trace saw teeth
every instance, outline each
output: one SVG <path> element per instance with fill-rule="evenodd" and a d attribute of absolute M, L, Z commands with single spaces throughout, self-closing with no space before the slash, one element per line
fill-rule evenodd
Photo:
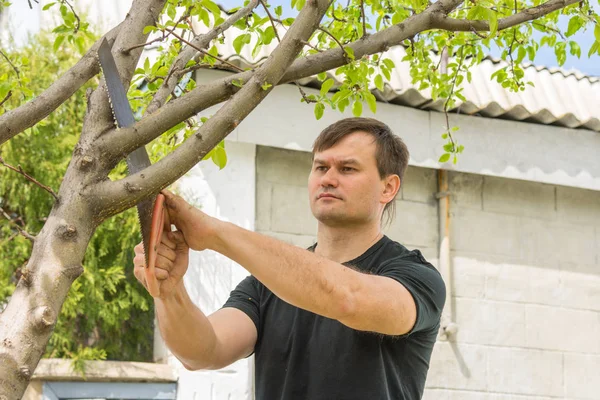
<path fill-rule="evenodd" d="M 112 101 L 107 86 L 105 82 L 104 89 L 107 94 L 110 109 L 113 117 L 113 121 L 118 131 L 119 127 L 120 128 L 117 120 Z"/>

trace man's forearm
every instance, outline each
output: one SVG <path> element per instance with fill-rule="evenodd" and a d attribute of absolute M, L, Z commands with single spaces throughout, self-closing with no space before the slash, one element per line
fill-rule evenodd
<path fill-rule="evenodd" d="M 173 354 L 189 369 L 203 369 L 210 368 L 213 361 L 214 350 L 216 345 L 216 338 L 214 330 L 210 322 L 200 309 L 193 304 L 182 282 L 173 295 L 166 299 L 155 299 L 155 307 L 160 331 L 162 337 Z"/>
<path fill-rule="evenodd" d="M 332 319 L 340 319 L 350 311 L 350 299 L 357 272 L 340 264 L 305 250 L 257 233 L 249 231 L 229 223 L 221 223 L 213 249 L 240 264 L 280 298 L 298 307 Z"/>

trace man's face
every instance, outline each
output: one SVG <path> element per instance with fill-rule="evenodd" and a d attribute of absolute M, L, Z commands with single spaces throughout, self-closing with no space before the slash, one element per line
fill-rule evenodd
<path fill-rule="evenodd" d="M 379 221 L 381 211 L 388 197 L 382 195 L 386 185 L 379 176 L 376 160 L 376 145 L 374 137 L 364 132 L 357 132 L 346 136 L 333 147 L 315 154 L 308 184 L 311 210 L 313 214 L 320 222 L 330 226 L 343 226 L 360 225 L 375 220 Z"/>

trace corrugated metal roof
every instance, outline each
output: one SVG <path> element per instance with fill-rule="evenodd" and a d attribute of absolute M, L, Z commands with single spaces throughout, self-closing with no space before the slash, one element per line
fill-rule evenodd
<path fill-rule="evenodd" d="M 503 88 L 490 78 L 493 72 L 503 67 L 503 61 L 488 57 L 479 65 L 471 69 L 472 78 L 470 84 L 465 80 L 462 85 L 466 102 L 458 102 L 452 112 L 489 117 L 531 122 L 600 131 L 600 78 L 587 76 L 575 71 L 567 71 L 557 68 L 549 68 L 532 65 L 524 65 L 525 75 L 524 82 L 531 81 L 535 86 L 526 85 L 526 90 L 515 93 Z M 425 110 L 443 111 L 444 100 L 432 101 L 430 89 L 419 91 L 411 81 L 408 62 L 402 60 L 406 53 L 402 46 L 396 46 L 385 52 L 385 57 L 392 59 L 396 66 L 382 94 L 373 85 L 372 90 L 379 100 Z M 244 46 L 240 55 L 236 54 L 232 40 L 242 32 L 232 27 L 226 33 L 224 43 L 218 45 L 219 53 L 231 62 L 245 66 L 258 64 L 273 51 L 277 44 L 277 39 L 261 49 L 254 57 L 251 53 L 255 42 L 254 37 L 250 46 Z M 300 81 L 301 85 L 318 86 L 319 82 L 314 76 Z M 330 75 L 340 81 L 331 70 Z M 280 36 L 286 32 L 282 31 Z"/>

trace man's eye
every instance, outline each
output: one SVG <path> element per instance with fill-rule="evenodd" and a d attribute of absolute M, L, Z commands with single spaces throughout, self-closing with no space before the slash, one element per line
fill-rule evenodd
<path fill-rule="evenodd" d="M 315 170 L 320 171 L 325 171 L 327 168 L 324 166 L 317 166 L 315 169 Z"/>
<path fill-rule="evenodd" d="M 348 167 L 343 167 L 342 170 L 344 172 L 350 172 L 355 170 L 354 168 Z"/>

